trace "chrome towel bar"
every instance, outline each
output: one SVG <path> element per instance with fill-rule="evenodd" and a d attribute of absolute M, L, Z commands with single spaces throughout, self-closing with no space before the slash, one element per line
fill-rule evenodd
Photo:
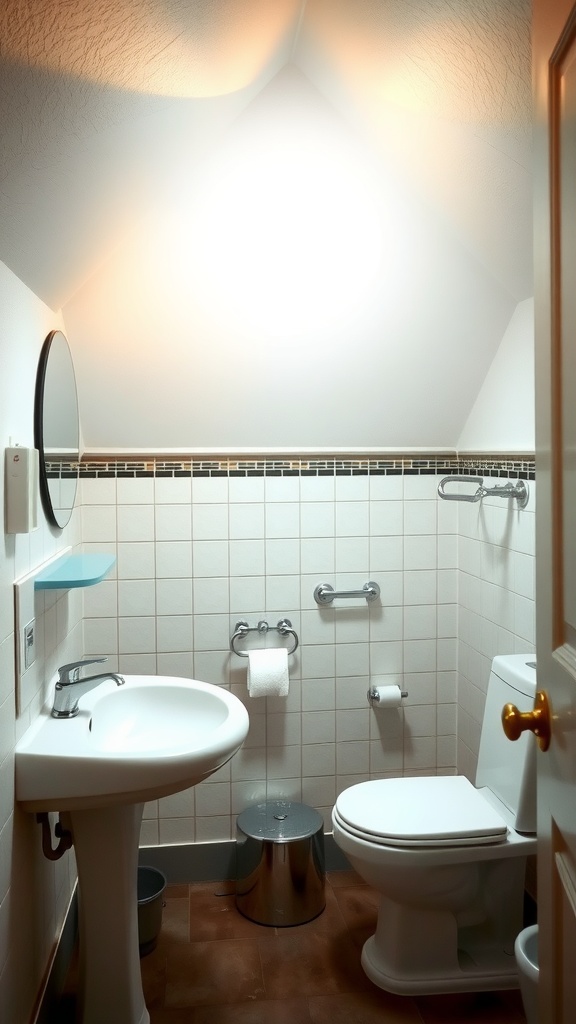
<path fill-rule="evenodd" d="M 363 585 L 362 590 L 342 591 L 335 591 L 330 584 L 324 583 L 317 585 L 314 591 L 314 600 L 320 605 L 325 605 L 329 604 L 335 599 L 365 599 L 369 602 L 376 600 L 380 595 L 380 586 L 375 582 L 371 581 Z"/>
<path fill-rule="evenodd" d="M 235 626 L 235 629 L 230 641 L 230 650 L 235 654 L 241 657 L 248 657 L 248 652 L 237 650 L 235 646 L 235 641 L 239 638 L 243 638 L 250 632 L 257 632 L 264 637 L 270 629 L 275 629 L 283 636 L 292 635 L 294 642 L 293 647 L 286 652 L 289 654 L 293 654 L 299 646 L 299 640 L 296 632 L 292 627 L 290 620 L 286 618 L 280 620 L 276 626 L 270 626 L 267 621 L 263 620 L 259 621 L 257 626 L 249 626 L 247 622 L 243 620 L 238 621 Z"/>
<path fill-rule="evenodd" d="M 529 499 L 529 489 L 525 481 L 519 479 L 515 485 L 509 482 L 504 485 L 496 485 L 492 487 L 485 487 L 483 478 L 475 476 L 456 475 L 444 477 L 438 485 L 438 495 L 445 500 L 476 502 L 487 496 L 493 496 L 517 499 L 519 508 L 525 508 Z M 478 484 L 477 490 L 471 494 L 448 493 L 445 489 L 447 484 L 465 483 Z"/>

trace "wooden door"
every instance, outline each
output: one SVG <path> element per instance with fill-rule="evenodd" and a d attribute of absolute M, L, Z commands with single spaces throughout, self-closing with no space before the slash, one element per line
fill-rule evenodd
<path fill-rule="evenodd" d="M 547 692 L 551 707 L 551 743 L 547 752 L 538 754 L 538 900 L 540 979 L 540 1021 L 544 1024 L 573 1024 L 576 1020 L 576 7 L 571 0 L 534 0 L 533 32 L 535 109 L 535 257 L 537 462 L 536 489 L 537 639 L 538 689 Z"/>

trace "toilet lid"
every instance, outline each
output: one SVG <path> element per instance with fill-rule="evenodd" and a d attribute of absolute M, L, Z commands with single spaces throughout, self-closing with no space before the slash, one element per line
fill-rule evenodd
<path fill-rule="evenodd" d="M 507 835 L 507 823 L 472 784 L 463 776 L 415 777 L 379 780 L 358 784 L 344 791 L 335 804 L 335 818 L 344 829 L 361 838 L 385 845 L 407 846 L 476 845 L 503 842 Z"/>

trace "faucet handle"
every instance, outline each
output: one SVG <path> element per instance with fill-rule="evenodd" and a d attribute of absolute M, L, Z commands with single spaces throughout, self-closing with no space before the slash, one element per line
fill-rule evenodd
<path fill-rule="evenodd" d="M 62 686 L 68 685 L 73 682 L 77 682 L 79 678 L 79 673 L 81 668 L 92 664 L 101 663 L 107 661 L 107 657 L 99 657 L 81 660 L 66 664 L 58 668 L 58 684 Z"/>

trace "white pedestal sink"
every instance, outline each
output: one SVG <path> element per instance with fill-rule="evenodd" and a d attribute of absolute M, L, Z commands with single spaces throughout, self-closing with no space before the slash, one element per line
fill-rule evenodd
<path fill-rule="evenodd" d="M 149 1024 L 142 989 L 139 956 L 137 910 L 137 872 L 139 832 L 144 802 L 195 785 L 229 760 L 245 740 L 249 717 L 242 703 L 224 688 L 193 680 L 168 677 L 126 676 L 122 688 L 108 680 L 81 698 L 79 715 L 71 719 L 54 719 L 48 708 L 23 736 L 16 749 L 16 797 L 26 810 L 69 812 L 78 868 L 80 937 L 80 1021 L 85 1024 Z"/>

